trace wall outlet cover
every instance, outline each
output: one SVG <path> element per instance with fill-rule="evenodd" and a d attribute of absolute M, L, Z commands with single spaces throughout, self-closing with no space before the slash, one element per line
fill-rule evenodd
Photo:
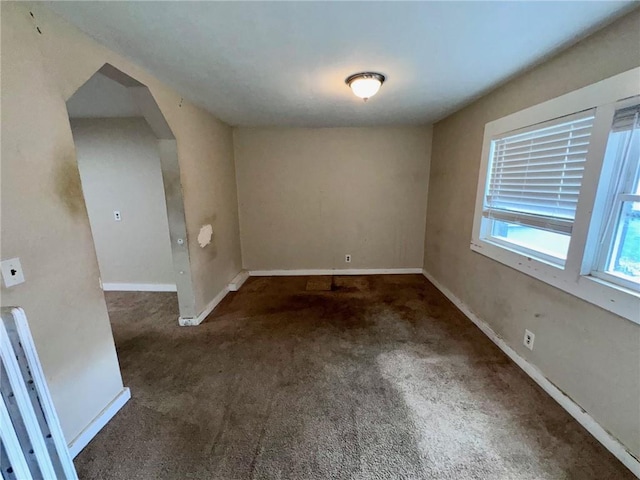
<path fill-rule="evenodd" d="M 535 339 L 535 335 L 531 332 L 530 331 L 525 329 L 525 333 L 523 342 L 525 346 L 531 350 L 533 350 L 534 341 Z"/>
<path fill-rule="evenodd" d="M 0 262 L 1 271 L 5 286 L 8 288 L 25 282 L 24 276 L 19 258 L 13 258 Z"/>

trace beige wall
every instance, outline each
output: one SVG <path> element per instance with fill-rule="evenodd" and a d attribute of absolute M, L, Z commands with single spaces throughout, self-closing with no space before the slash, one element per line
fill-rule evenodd
<path fill-rule="evenodd" d="M 103 283 L 175 284 L 167 214 L 158 146 L 158 140 L 144 118 L 71 119 L 71 124 L 84 197 L 87 209 L 101 277 Z M 121 221 L 115 222 L 113 213 L 117 209 L 121 214 Z"/>
<path fill-rule="evenodd" d="M 2 305 L 18 305 L 25 309 L 66 438 L 71 440 L 121 391 L 122 384 L 104 299 L 98 283 L 99 272 L 85 205 L 83 200 L 74 147 L 65 101 L 107 61 L 148 86 L 174 133 L 177 141 L 196 303 L 200 311 L 237 273 L 241 266 L 231 128 L 194 105 L 141 69 L 101 46 L 38 4 L 1 2 L 2 40 L 1 71 L 2 131 L 1 200 L 2 258 L 20 257 L 27 283 L 8 289 L 2 288 Z M 198 247 L 197 236 L 200 227 L 208 222 L 214 226 L 214 241 L 205 248 Z"/>
<path fill-rule="evenodd" d="M 315 129 L 289 128 L 240 128 L 235 130 L 235 153 L 238 181 L 242 248 L 244 268 L 252 270 L 420 268 L 422 263 L 431 133 L 431 127 L 406 127 L 402 128 L 337 128 Z M 345 263 L 345 254 L 352 254 L 352 263 Z"/>
<path fill-rule="evenodd" d="M 626 17 L 435 125 L 434 130 L 426 235 L 425 269 L 454 294 L 522 356 L 538 367 L 547 377 L 633 452 L 640 457 L 640 326 L 621 318 L 471 251 L 470 244 L 484 127 L 488 122 L 640 65 L 640 11 L 636 11 Z M 522 345 L 525 327 L 536 334 L 535 349 L 531 352 Z"/>

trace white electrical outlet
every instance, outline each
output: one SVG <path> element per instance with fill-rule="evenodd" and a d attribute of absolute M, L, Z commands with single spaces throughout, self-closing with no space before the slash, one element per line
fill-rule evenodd
<path fill-rule="evenodd" d="M 351 261 L 351 256 L 350 254 L 346 254 L 345 257 L 345 261 L 346 263 L 350 263 Z"/>
<path fill-rule="evenodd" d="M 11 287 L 23 283 L 25 280 L 21 265 L 19 258 L 13 258 L 0 262 L 1 271 L 4 282 L 6 287 Z"/>
<path fill-rule="evenodd" d="M 121 221 L 121 215 L 120 211 L 114 211 L 113 213 L 115 222 L 116 221 L 119 222 Z"/>
<path fill-rule="evenodd" d="M 531 350 L 533 350 L 535 335 L 531 332 L 530 331 L 525 329 L 524 341 L 523 342 L 525 346 Z"/>

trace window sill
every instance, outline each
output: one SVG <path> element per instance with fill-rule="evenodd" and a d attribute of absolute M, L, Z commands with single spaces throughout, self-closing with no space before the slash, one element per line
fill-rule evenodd
<path fill-rule="evenodd" d="M 591 275 L 585 275 L 580 277 L 580 281 L 592 282 L 602 287 L 618 292 L 619 294 L 628 296 L 640 301 L 640 292 L 618 285 L 601 278 Z M 637 316 L 640 317 L 640 305 L 639 303 L 638 308 Z M 640 319 L 636 319 L 636 323 L 640 323 Z"/>
<path fill-rule="evenodd" d="M 531 257 L 525 256 L 513 250 L 482 240 L 474 240 L 471 244 L 471 250 L 539 280 L 590 303 L 622 317 L 636 324 L 640 324 L 640 294 L 636 292 L 610 283 L 592 276 L 581 276 L 577 277 L 555 265 Z"/>
<path fill-rule="evenodd" d="M 522 258 L 524 258 L 528 261 L 534 260 L 543 264 L 554 268 L 560 271 L 564 269 L 566 260 L 562 259 L 556 259 L 555 257 L 531 250 L 526 247 L 515 244 L 493 237 L 480 239 L 480 242 L 494 246 L 501 249 L 506 250 Z"/>

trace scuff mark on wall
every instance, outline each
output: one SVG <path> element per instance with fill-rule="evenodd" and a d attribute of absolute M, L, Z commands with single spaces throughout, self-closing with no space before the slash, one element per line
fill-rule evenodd
<path fill-rule="evenodd" d="M 199 232 L 197 239 L 199 244 L 201 248 L 203 248 L 210 244 L 213 234 L 213 229 L 211 224 L 207 224 L 202 226 Z"/>
<path fill-rule="evenodd" d="M 181 181 L 179 173 L 163 171 L 163 178 L 165 189 L 165 197 L 170 198 L 177 194 L 182 194 L 182 190 Z"/>
<path fill-rule="evenodd" d="M 42 32 L 39 26 L 35 17 L 35 16 L 32 11 L 29 11 L 30 17 L 31 17 L 36 29 L 39 34 L 42 34 Z"/>

